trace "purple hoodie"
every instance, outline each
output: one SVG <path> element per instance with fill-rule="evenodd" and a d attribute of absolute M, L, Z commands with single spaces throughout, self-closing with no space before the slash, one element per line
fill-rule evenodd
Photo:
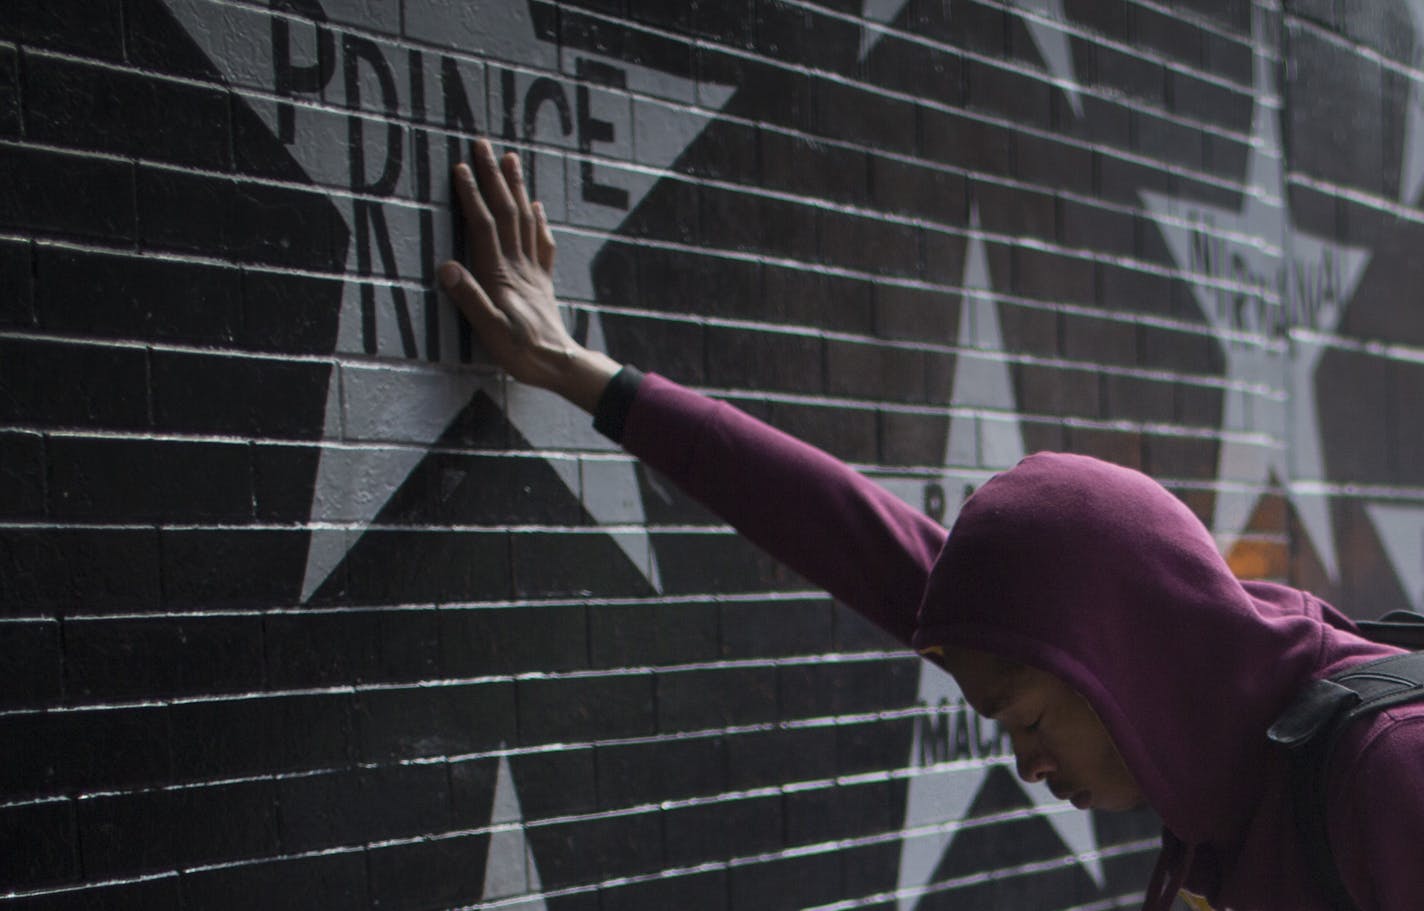
<path fill-rule="evenodd" d="M 921 652 L 950 643 L 1008 657 L 1056 674 L 1089 699 L 1164 826 L 1164 847 L 1142 908 L 1165 911 L 1183 885 L 1219 911 L 1325 911 L 1329 906 L 1307 870 L 1288 796 L 1285 759 L 1265 738 L 1266 729 L 1307 681 L 1398 650 L 1360 639 L 1347 618 L 1307 593 L 1277 585 L 1236 581 L 1200 521 L 1164 488 L 1140 473 L 1082 456 L 1039 453 L 988 482 L 966 502 L 951 533 L 828 455 L 722 404 L 648 374 L 628 411 L 621 443 L 777 558 Z M 1362 911 L 1399 911 L 1424 907 L 1424 705 L 1390 709 L 1346 732 L 1329 772 L 1327 818 L 1338 867 Z"/>

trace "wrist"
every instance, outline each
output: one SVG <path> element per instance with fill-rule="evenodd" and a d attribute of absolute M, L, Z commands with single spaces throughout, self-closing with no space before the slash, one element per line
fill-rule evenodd
<path fill-rule="evenodd" d="M 563 363 L 557 373 L 557 378 L 550 389 L 590 414 L 594 413 L 599 400 L 612 378 L 623 366 L 607 355 L 579 346 L 574 346 L 566 352 Z"/>

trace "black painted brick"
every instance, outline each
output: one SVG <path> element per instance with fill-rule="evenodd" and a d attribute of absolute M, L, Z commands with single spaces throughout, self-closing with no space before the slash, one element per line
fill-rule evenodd
<path fill-rule="evenodd" d="M 3 432 L 0 436 L 0 514 L 13 518 L 37 518 L 45 514 L 45 454 L 44 439 L 38 434 Z"/>
<path fill-rule="evenodd" d="M 281 851 L 289 853 L 314 851 L 348 844 L 418 836 L 448 830 L 450 823 L 450 779 L 445 764 L 399 765 L 334 771 L 280 779 L 275 783 L 280 807 Z"/>
<path fill-rule="evenodd" d="M 264 643 L 268 685 L 277 689 L 347 684 L 354 682 L 411 681 L 449 675 L 441 667 L 441 637 L 436 611 L 426 608 L 387 610 L 342 610 L 330 612 L 302 612 L 268 615 L 264 621 Z"/>
<path fill-rule="evenodd" d="M 637 257 L 639 287 L 658 290 L 644 301 L 646 306 L 694 315 L 765 318 L 758 263 L 742 260 L 731 260 L 710 255 L 656 250 L 650 249 Z"/>
<path fill-rule="evenodd" d="M 61 671 L 61 639 L 59 625 L 56 621 L 31 621 L 0 623 L 0 678 L 7 682 L 0 694 L 0 709 L 43 706 L 59 702 L 63 695 Z"/>
<path fill-rule="evenodd" d="M 9 148 L 0 159 L 0 227 L 10 227 L 48 234 L 76 235 L 122 241 L 131 239 L 135 232 L 134 178 L 132 164 L 26 147 Z"/>
<path fill-rule="evenodd" d="M 1072 200 L 1065 199 L 1060 202 L 1060 239 L 1065 245 L 1076 248 L 1087 248 L 1099 253 L 1133 256 L 1137 254 L 1135 221 L 1130 215 Z M 1130 299 L 1114 298 L 1104 291 L 1104 302 L 1112 308 L 1137 309 L 1138 303 Z M 1116 267 L 1113 271 L 1126 271 Z"/>
<path fill-rule="evenodd" d="M 781 429 L 799 438 L 822 448 L 843 460 L 858 463 L 872 463 L 878 450 L 876 412 L 865 408 L 842 408 L 818 405 L 806 405 L 778 402 L 772 406 L 770 422 Z"/>
<path fill-rule="evenodd" d="M 913 732 L 913 720 L 901 718 L 837 725 L 836 730 L 836 768 L 839 775 L 854 775 L 898 767 L 905 762 Z M 913 672 L 918 675 L 918 667 Z"/>
<path fill-rule="evenodd" d="M 527 821 L 598 809 L 598 796 L 594 749 L 579 748 L 559 751 L 541 751 L 510 757 L 511 775 L 518 792 L 521 809 Z M 491 792 L 486 791 L 483 798 L 485 819 L 491 816 Z"/>
<path fill-rule="evenodd" d="M 549 495 L 550 490 L 563 490 L 563 480 L 543 458 L 472 455 L 457 452 L 430 451 L 409 475 L 381 511 L 382 524 L 437 525 L 462 524 L 519 524 L 574 525 L 584 522 L 584 514 L 575 498 Z"/>
<path fill-rule="evenodd" d="M 959 320 L 958 296 L 936 291 L 890 284 L 878 284 L 874 290 L 875 333 L 882 337 L 932 343 L 950 341 L 956 337 Z M 936 235 L 944 240 L 943 249 L 951 255 L 952 261 L 936 271 L 963 276 L 963 239 L 950 235 Z M 936 244 L 931 251 L 941 249 Z"/>
<path fill-rule="evenodd" d="M 1046 240 L 1053 240 L 1058 235 L 1058 220 L 1056 198 L 1052 193 L 1001 184 L 992 181 L 971 179 L 968 188 L 969 198 L 978 205 L 983 227 L 987 231 L 1011 235 L 1016 237 L 1027 235 Z"/>
<path fill-rule="evenodd" d="M 1085 317 L 1065 316 L 1063 320 L 1063 355 L 1069 359 L 1097 364 L 1134 365 L 1138 361 L 1137 327 L 1131 323 Z"/>
<path fill-rule="evenodd" d="M 214 692 L 247 692 L 263 687 L 263 645 L 260 619 L 239 617 L 208 617 L 200 618 L 88 619 L 65 622 L 65 670 L 67 689 L 72 699 L 92 700 L 169 697 Z"/>
<path fill-rule="evenodd" d="M 610 810 L 669 800 L 678 800 L 722 792 L 726 785 L 726 743 L 722 738 L 698 737 L 689 739 L 605 745 L 595 748 L 597 808 Z"/>
<path fill-rule="evenodd" d="M 523 532 L 510 535 L 515 592 L 520 597 L 588 596 L 614 597 L 651 594 L 652 588 L 641 567 L 637 567 L 609 534 L 577 532 Z M 488 589 L 475 588 L 482 593 Z"/>
<path fill-rule="evenodd" d="M 259 697 L 182 703 L 171 707 L 173 775 L 177 781 L 196 781 L 347 765 L 354 760 L 350 694 L 333 693 L 316 695 Z"/>
<path fill-rule="evenodd" d="M 57 519 L 89 521 L 151 521 L 181 523 L 239 522 L 252 517 L 252 496 L 249 446 L 242 444 L 217 444 L 54 436 L 47 441 L 50 514 Z"/>
<path fill-rule="evenodd" d="M 1096 264 L 1091 260 L 1015 246 L 1013 253 L 1015 291 L 1021 295 L 1047 301 L 1092 304 L 1096 302 Z"/>
<path fill-rule="evenodd" d="M 760 318 L 847 332 L 869 333 L 873 324 L 871 296 L 874 283 L 866 279 L 827 275 L 818 271 L 779 267 L 768 264 L 762 270 L 762 284 L 759 290 L 764 309 Z"/>
<path fill-rule="evenodd" d="M 763 186 L 783 192 L 853 204 L 863 204 L 868 200 L 870 163 L 864 151 L 807 137 L 788 134 L 779 130 L 761 129 L 758 135 L 761 153 Z"/>
<path fill-rule="evenodd" d="M 871 195 L 877 209 L 898 215 L 923 217 L 937 223 L 958 225 L 967 223 L 966 188 L 964 177 L 958 173 L 879 155 L 871 157 L 869 163 Z"/>
<path fill-rule="evenodd" d="M 708 357 L 708 381 L 714 385 L 798 392 L 820 392 L 823 388 L 823 345 L 820 336 L 765 332 L 740 328 L 708 327 L 706 334 Z"/>
<path fill-rule="evenodd" d="M 1165 381 L 1122 375 L 1103 376 L 1104 409 L 1105 417 L 1111 420 L 1124 420 L 1167 423 L 1173 421 L 1175 410 L 1175 397 L 1173 385 Z"/>
<path fill-rule="evenodd" d="M 600 911 L 642 911 L 649 908 L 677 908 L 683 911 L 728 911 L 727 875 L 724 870 L 715 870 L 681 875 L 671 878 L 629 883 L 615 883 L 600 889 L 598 895 Z"/>
<path fill-rule="evenodd" d="M 112 612 L 152 609 L 159 605 L 159 542 L 155 531 L 136 529 L 34 529 L 14 528 L 0 531 L 0 589 L 8 592 L 3 607 L 9 613 L 23 615 L 38 611 L 70 613 L 83 612 Z"/>
<path fill-rule="evenodd" d="M 892 466 L 929 466 L 944 464 L 949 418 L 942 414 L 911 413 L 887 410 L 879 415 L 880 449 L 878 463 Z"/>
<path fill-rule="evenodd" d="M 729 787 L 747 789 L 779 785 L 789 781 L 811 780 L 836 776 L 836 732 L 832 726 L 801 729 L 776 729 L 729 736 L 727 742 Z"/>
<path fill-rule="evenodd" d="M 517 694 L 520 741 L 526 745 L 640 736 L 653 733 L 655 725 L 654 704 L 654 681 L 648 673 L 604 677 L 536 679 L 518 681 Z"/>
<path fill-rule="evenodd" d="M 83 789 L 98 789 L 170 782 L 174 768 L 171 760 L 167 709 L 160 707 L 145 707 L 18 714 L 0 717 L 0 790 L 12 799 L 34 794 L 57 794 Z"/>
<path fill-rule="evenodd" d="M 0 46 L 0 136 L 7 137 L 17 136 L 21 133 L 22 121 L 19 102 L 19 55 L 14 47 Z"/>
<path fill-rule="evenodd" d="M 276 789 L 271 779 L 220 785 L 104 796 L 79 800 L 79 843 L 86 877 L 92 880 L 273 854 L 278 850 Z"/>
<path fill-rule="evenodd" d="M 605 314 L 602 319 L 610 353 L 621 362 L 633 364 L 646 371 L 659 373 L 684 383 L 699 384 L 705 382 L 704 326 L 699 323 L 612 314 Z"/>
<path fill-rule="evenodd" d="M 10 848 L 0 853 L 0 880 L 7 888 L 22 890 L 73 882 L 80 878 L 80 864 L 74 847 L 78 841 L 75 821 L 74 804 L 67 800 L 0 807 L 0 841 Z"/>
<path fill-rule="evenodd" d="M 1134 148 L 1143 155 L 1154 160 L 1195 170 L 1202 170 L 1205 156 L 1205 136 L 1199 129 L 1144 112 L 1133 112 Z"/>
<path fill-rule="evenodd" d="M 760 796 L 723 802 L 670 808 L 663 813 L 667 865 L 673 866 L 692 866 L 705 863 L 724 862 L 731 859 L 775 851 L 783 847 L 783 821 L 782 800 L 775 797 Z"/>
<path fill-rule="evenodd" d="M 165 604 L 174 608 L 220 609 L 226 607 L 268 606 L 294 603 L 299 595 L 309 536 L 304 531 L 228 528 L 223 529 L 165 529 L 161 531 L 163 594 Z"/>
<path fill-rule="evenodd" d="M 579 669 L 588 666 L 587 608 L 581 605 L 520 608 L 446 609 L 439 612 L 442 667 L 449 677 L 462 677 L 542 671 L 553 672 Z"/>
<path fill-rule="evenodd" d="M 720 605 L 721 629 L 721 657 L 732 660 L 765 656 L 803 655 L 824 653 L 832 650 L 833 626 L 830 601 L 822 598 L 810 598 L 802 600 L 757 601 L 727 601 Z"/>
<path fill-rule="evenodd" d="M 1131 468 L 1141 469 L 1143 457 L 1143 435 L 1138 432 L 1074 426 L 1066 429 L 1066 442 L 1073 452 L 1088 455 Z"/>
<path fill-rule="evenodd" d="M 1249 93 L 1229 88 L 1174 69 L 1166 74 L 1171 93 L 1171 109 L 1174 113 L 1243 133 L 1249 133 L 1252 121 L 1253 99 Z"/>
<path fill-rule="evenodd" d="M 12 0 L 7 4 L 5 17 L 0 18 L 0 36 L 28 45 L 113 60 L 119 60 L 123 54 L 123 35 L 120 0 Z"/>
<path fill-rule="evenodd" d="M 352 548 L 346 559 L 351 599 L 363 603 L 466 601 L 476 592 L 480 598 L 499 599 L 510 596 L 509 543 L 503 532 L 399 530 L 367 530 Z"/>
<path fill-rule="evenodd" d="M 787 911 L 811 905 L 830 904 L 840 899 L 840 860 L 836 853 L 818 853 L 771 860 L 767 862 L 734 867 L 730 870 L 732 907 L 756 907 L 765 911 Z"/>
<path fill-rule="evenodd" d="M 6 911 L 152 911 L 156 909 L 175 909 L 183 907 L 178 875 L 173 873 L 134 883 L 108 884 L 36 895 L 9 901 Z"/>
<path fill-rule="evenodd" d="M 348 231 L 327 197 L 303 190 L 145 167 L 138 172 L 138 224 L 144 244 L 163 249 L 208 253 L 221 252 L 224 257 L 243 262 L 298 266 L 309 269 L 336 268 L 343 256 Z"/>
<path fill-rule="evenodd" d="M 433 687 L 369 690 L 359 694 L 356 703 L 356 718 L 361 756 L 366 762 L 378 762 L 444 755 L 456 755 L 491 749 L 515 738 L 514 693 L 509 683 L 482 683 Z"/>
<path fill-rule="evenodd" d="M 665 733 L 690 730 L 700 730 L 769 722 L 777 719 L 777 683 L 775 670 L 768 668 L 723 668 L 725 669 L 668 672 L 657 674 L 655 693 L 659 731 Z"/>
<path fill-rule="evenodd" d="M 1015 137 L 1016 148 L 1015 161 L 1017 178 L 1033 184 L 1084 194 L 1092 192 L 1092 153 L 1088 148 L 1045 137 L 1023 133 Z"/>
<path fill-rule="evenodd" d="M 883 781 L 852 784 L 838 784 L 833 787 L 792 791 L 783 796 L 787 841 L 789 845 L 810 844 L 836 839 L 858 837 L 891 830 L 894 826 L 891 798 L 888 785 Z"/>
<path fill-rule="evenodd" d="M 790 719 L 877 711 L 885 705 L 889 677 L 887 664 L 877 661 L 848 661 L 786 666 L 779 667 L 781 711 L 783 718 Z"/>
<path fill-rule="evenodd" d="M 136 429 L 148 426 L 147 364 L 145 351 L 129 348 L 122 349 L 19 339 L 0 339 L 0 419 L 54 427 L 99 426 L 116 429 Z M 53 377 L 64 377 L 64 382 L 55 382 Z"/>
<path fill-rule="evenodd" d="M 35 321 L 33 302 L 33 267 L 31 247 L 28 243 L 5 241 L 0 243 L 0 292 L 0 327 L 19 326 L 23 327 L 33 325 Z"/>
<path fill-rule="evenodd" d="M 226 356 L 154 352 L 153 361 L 154 416 L 157 429 L 194 433 L 209 433 L 272 437 L 319 438 L 323 431 L 320 412 L 312 405 L 325 401 L 329 365 Z"/>
<path fill-rule="evenodd" d="M 605 880 L 617 876 L 635 875 L 659 869 L 664 863 L 660 814 L 655 811 L 624 816 L 571 821 L 527 831 L 528 839 L 533 855 L 538 858 L 542 883 L 546 889 Z"/>
<path fill-rule="evenodd" d="M 488 851 L 489 836 L 481 835 L 462 835 L 440 839 L 374 847 L 367 851 L 370 886 L 370 907 L 431 908 L 474 903 L 480 900 L 485 875 L 484 860 Z"/>
<path fill-rule="evenodd" d="M 27 139 L 43 143 L 188 165 L 209 170 L 228 170 L 231 166 L 231 135 L 228 96 L 222 91 L 43 56 L 26 55 L 25 123 Z"/>
<path fill-rule="evenodd" d="M 933 160 L 953 163 L 963 168 L 999 176 L 1011 176 L 1014 170 L 1014 133 L 1006 128 L 962 115 L 921 108 L 921 155 Z"/>
<path fill-rule="evenodd" d="M 803 588 L 806 584 L 745 539 L 733 534 L 705 534 L 669 532 L 657 534 L 655 542 L 666 594 L 704 594 Z"/>
<path fill-rule="evenodd" d="M 719 636 L 719 618 L 715 605 L 692 602 L 676 604 L 614 604 L 589 607 L 589 644 L 591 665 L 598 668 L 675 664 L 690 661 L 709 661 L 718 658 Z"/>
<path fill-rule="evenodd" d="M 183 874 L 183 892 L 186 903 L 214 911 L 237 911 L 251 906 L 253 896 L 262 896 L 263 906 L 274 911 L 303 911 L 318 907 L 331 911 L 357 911 L 368 908 L 366 852 L 348 851 L 342 853 L 293 858 L 277 858 L 249 864 L 209 869 Z"/>
<path fill-rule="evenodd" d="M 1030 414 L 1094 418 L 1102 416 L 1101 376 L 1092 369 L 1077 370 L 1037 364 L 1023 364 L 1016 368 L 1017 380 L 1018 406 L 1021 411 Z"/>
<path fill-rule="evenodd" d="M 1100 85 L 1116 92 L 1121 92 L 1159 106 L 1165 103 L 1166 97 L 1167 73 L 1161 64 L 1130 53 L 1101 45 L 1094 45 L 1093 50 L 1094 71 Z"/>
<path fill-rule="evenodd" d="M 209 344 L 229 343 L 241 323 L 241 277 L 238 270 L 152 258 L 108 255 L 40 245 L 36 250 L 36 308 L 39 324 L 46 329 L 67 333 L 119 338 L 149 338 Z"/>
<path fill-rule="evenodd" d="M 330 354 L 334 346 L 342 288 L 340 283 L 329 279 L 252 270 L 243 272 L 242 325 L 235 335 L 238 343 L 250 349 L 282 352 Z"/>
<path fill-rule="evenodd" d="M 867 95 L 864 89 L 825 78 L 814 78 L 811 89 L 815 94 L 816 132 L 832 138 L 873 145 L 878 148 L 905 154 L 913 153 L 916 146 L 916 106 L 911 102 L 887 96 Z"/>
<path fill-rule="evenodd" d="M 1051 99 L 1054 88 L 1040 77 L 1030 76 L 980 61 L 966 60 L 964 64 L 969 107 L 1031 127 L 1048 128 L 1051 123 Z"/>

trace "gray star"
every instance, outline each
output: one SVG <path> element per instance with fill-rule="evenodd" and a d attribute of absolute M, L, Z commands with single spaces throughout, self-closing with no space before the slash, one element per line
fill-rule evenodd
<path fill-rule="evenodd" d="M 1018 5 L 1026 11 L 1025 23 L 1055 84 L 1064 90 L 1076 115 L 1082 116 L 1082 102 L 1066 32 L 1049 24 L 1048 20 L 1065 22 L 1062 0 L 1018 0 Z M 862 17 L 868 23 L 862 29 L 859 59 L 864 60 L 884 34 L 883 26 L 894 21 L 909 0 L 863 0 Z"/>
<path fill-rule="evenodd" d="M 1366 505 L 1367 511 L 1378 532 L 1394 570 L 1414 610 L 1424 612 L 1424 505 L 1409 505 L 1374 503 Z"/>
<path fill-rule="evenodd" d="M 1148 190 L 1140 194 L 1180 270 L 1191 275 L 1193 296 L 1226 355 L 1228 382 L 1218 467 L 1219 490 L 1212 527 L 1222 549 L 1229 553 L 1250 520 L 1261 487 L 1272 475 L 1288 485 L 1287 492 L 1330 578 L 1338 578 L 1338 557 L 1327 497 L 1317 491 L 1325 473 L 1315 389 L 1315 372 L 1325 347 L 1321 337 L 1335 331 L 1368 260 L 1368 251 L 1292 229 L 1287 209 L 1277 125 L 1279 105 L 1269 61 L 1260 52 L 1255 56 L 1256 106 L 1244 197 L 1238 210 L 1174 199 Z M 1290 434 L 1289 447 L 1261 439 L 1261 434 L 1282 442 Z"/>
<path fill-rule="evenodd" d="M 371 362 L 359 283 L 348 282 L 343 293 L 333 376 L 328 388 L 324 437 L 310 512 L 310 544 L 300 598 L 305 602 L 337 566 L 451 422 L 481 388 L 504 407 L 509 421 L 536 450 L 558 452 L 547 461 L 597 524 L 604 528 L 656 591 L 662 589 L 658 567 L 644 524 L 645 514 L 634 463 L 590 427 L 586 415 L 552 395 L 459 366 L 455 343 L 460 318 L 445 302 L 432 317 L 442 345 L 437 369 L 413 357 L 408 339 L 427 337 L 426 314 L 417 306 L 397 317 L 395 307 L 377 307 L 374 330 L 377 364 Z M 412 2 L 406 9 L 408 29 L 429 31 L 429 38 L 555 71 L 587 87 L 582 115 L 605 122 L 610 139 L 638 164 L 617 169 L 583 160 L 575 128 L 562 118 L 575 102 L 535 104 L 531 123 L 537 139 L 566 149 L 562 155 L 544 151 L 533 156 L 532 178 L 552 217 L 559 248 L 556 284 L 565 303 L 593 303 L 590 266 L 607 239 L 730 98 L 734 88 L 690 80 L 594 53 L 558 48 L 539 38 L 529 3 L 509 3 L 493 15 L 483 7 Z M 167 0 L 175 16 L 233 84 L 275 92 L 269 21 L 263 16 L 216 17 L 202 0 Z M 347 116 L 297 107 L 290 153 L 318 182 L 347 186 L 371 176 L 346 174 Z M 448 218 L 435 218 L 433 245 L 420 246 L 419 208 L 392 199 L 380 208 L 390 228 L 392 264 L 401 276 L 422 276 L 429 249 L 451 250 Z M 485 89 L 482 65 L 459 61 L 478 120 L 483 121 Z M 613 71 L 628 91 L 681 100 L 667 105 L 587 83 L 580 74 Z M 368 161 L 384 161 L 386 132 L 373 122 L 363 133 Z M 293 56 L 316 53 L 314 32 L 292 25 Z M 278 103 L 253 99 L 253 109 L 278 132 Z M 350 196 L 332 195 L 355 235 L 357 204 Z M 566 188 L 591 179 L 606 191 L 593 202 Z M 601 320 L 595 309 L 589 319 L 589 345 L 603 349 Z M 348 275 L 360 274 L 356 243 L 349 252 Z M 436 95 L 436 75 L 427 74 L 426 98 Z M 437 186 L 432 198 L 448 199 L 446 186 Z M 447 179 L 443 164 L 433 167 L 441 184 Z M 403 113 L 409 115 L 410 94 L 400 98 Z M 523 73 L 517 78 L 531 84 L 537 77 Z"/>
<path fill-rule="evenodd" d="M 547 911 L 547 906 L 541 894 L 543 889 L 537 864 L 525 832 L 523 814 L 507 755 L 500 756 L 490 822 L 492 830 L 487 850 L 482 900 L 506 899 L 526 895 L 531 897 L 517 905 L 518 911 Z"/>
<path fill-rule="evenodd" d="M 1009 364 L 1002 356 L 1004 347 L 977 206 L 971 210 L 970 237 L 967 249 L 951 403 L 957 413 L 951 420 L 941 485 L 946 497 L 945 523 L 950 524 L 964 501 L 965 482 L 1014 465 L 1025 455 Z M 937 762 L 933 745 L 925 742 L 928 726 L 924 717 L 917 720 L 907 765 L 910 769 L 896 891 L 898 911 L 914 911 L 958 832 L 958 824 L 979 792 L 990 769 L 1008 761 L 980 757 Z M 1051 794 L 1044 783 L 1025 788 L 1036 810 L 1045 817 L 1074 855 L 1090 855 L 1084 866 L 1099 887 L 1106 881 L 1090 814 L 1069 808 Z M 928 662 L 921 662 L 916 704 L 929 709 L 962 706 L 961 690 L 951 676 Z M 899 483 L 890 489 L 913 504 L 916 492 Z"/>

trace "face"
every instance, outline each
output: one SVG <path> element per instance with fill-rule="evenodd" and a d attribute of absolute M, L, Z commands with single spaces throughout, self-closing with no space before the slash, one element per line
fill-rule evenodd
<path fill-rule="evenodd" d="M 1054 795 L 1071 801 L 1078 809 L 1127 810 L 1141 805 L 1144 797 L 1107 731 L 1088 701 L 1055 675 L 975 650 L 953 648 L 945 650 L 945 665 L 958 682 L 968 703 L 980 714 L 999 723 L 1011 739 L 1020 777 L 1027 782 L 1045 781 Z"/>

